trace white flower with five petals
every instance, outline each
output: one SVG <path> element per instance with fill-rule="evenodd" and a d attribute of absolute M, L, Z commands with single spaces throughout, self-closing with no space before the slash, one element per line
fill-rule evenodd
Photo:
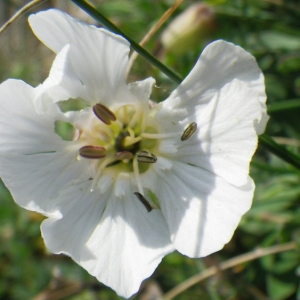
<path fill-rule="evenodd" d="M 34 32 L 40 40 L 57 54 L 49 75 L 43 84 L 34 88 L 19 80 L 8 80 L 0 85 L 0 175 L 17 203 L 24 208 L 42 213 L 48 217 L 41 225 L 42 234 L 48 248 L 55 253 L 66 253 L 100 281 L 116 290 L 119 295 L 128 297 L 137 291 L 142 280 L 150 276 L 165 255 L 176 250 L 190 257 L 201 257 L 221 249 L 231 238 L 242 216 L 250 207 L 255 186 L 248 174 L 250 160 L 257 146 L 257 134 L 263 133 L 267 120 L 263 76 L 254 58 L 241 48 L 225 41 L 216 41 L 206 47 L 193 69 L 187 77 L 165 101 L 155 105 L 149 99 L 154 82 L 152 78 L 127 85 L 125 79 L 129 48 L 129 43 L 123 38 L 108 31 L 84 24 L 57 10 L 50 10 L 30 16 L 29 21 Z M 68 122 L 77 130 L 72 142 L 64 140 L 53 130 L 56 120 Z M 58 105 L 62 100 L 79 98 L 85 101 L 87 107 L 79 111 L 62 112 Z"/>

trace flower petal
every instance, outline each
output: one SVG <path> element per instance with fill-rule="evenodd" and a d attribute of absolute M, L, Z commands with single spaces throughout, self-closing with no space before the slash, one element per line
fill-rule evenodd
<path fill-rule="evenodd" d="M 177 161 L 182 161 L 200 167 L 218 175 L 230 183 L 239 186 L 243 186 L 248 182 L 249 164 L 253 154 L 257 146 L 257 136 L 253 124 L 261 115 L 260 107 L 256 93 L 253 93 L 244 82 L 238 80 L 234 80 L 227 84 L 218 92 L 211 94 L 207 93 L 203 96 L 209 99 L 206 103 L 191 107 L 188 102 L 186 108 L 189 112 L 189 117 L 177 124 L 176 122 L 176 131 L 181 126 L 182 133 L 191 122 L 196 122 L 198 127 L 195 133 L 186 141 L 181 141 L 179 133 L 177 138 L 167 139 L 161 143 L 160 148 L 163 153 L 172 146 L 177 149 L 177 152 L 167 154 L 172 157 Z M 174 126 L 173 114 L 177 114 L 172 111 L 168 112 L 163 110 L 157 114 L 157 118 L 162 119 L 165 124 L 168 122 L 170 127 Z"/>
<path fill-rule="evenodd" d="M 29 17 L 29 21 L 33 31 L 42 42 L 58 54 L 66 45 L 69 45 L 69 59 L 75 74 L 72 78 L 78 78 L 89 93 L 89 99 L 85 99 L 93 104 L 100 102 L 111 107 L 111 104 L 121 105 L 125 103 L 131 103 L 136 100 L 129 91 L 125 81 L 125 73 L 128 61 L 129 43 L 122 37 L 109 32 L 81 22 L 58 10 L 54 9 L 38 13 Z"/>
<path fill-rule="evenodd" d="M 239 222 L 242 215 L 250 208 L 252 200 L 254 188 L 254 184 L 250 178 L 245 186 L 237 188 L 229 184 L 224 180 L 205 170 L 182 163 L 178 162 L 173 164 L 172 170 L 162 171 L 155 169 L 157 175 L 152 177 L 152 184 L 149 180 L 145 181 L 145 185 L 154 190 L 164 216 L 165 217 L 169 227 L 171 239 L 178 251 L 190 257 L 199 257 L 206 256 L 221 249 L 231 238 Z"/>
<path fill-rule="evenodd" d="M 154 210 L 148 213 L 143 205 L 133 195 L 134 189 L 127 174 L 121 173 L 116 182 L 126 189 L 124 198 L 117 187 L 116 193 L 111 189 L 99 197 L 97 193 L 89 193 L 89 185 L 84 183 L 75 188 L 66 189 L 60 194 L 61 202 L 65 204 L 60 210 L 64 216 L 60 219 L 48 219 L 42 223 L 42 233 L 48 248 L 55 253 L 66 253 L 100 281 L 116 290 L 119 295 L 127 297 L 138 291 L 141 281 L 152 274 L 164 255 L 174 250 L 170 242 L 168 229 L 160 210 Z"/>
<path fill-rule="evenodd" d="M 73 68 L 72 64 L 70 60 L 70 45 L 68 44 L 61 49 L 61 51 L 57 55 L 52 65 L 48 78 L 44 81 L 43 86 L 44 90 L 48 92 L 49 96 L 53 98 L 55 103 L 60 100 L 66 100 L 70 98 L 80 98 L 85 99 L 90 101 L 93 99 L 89 99 L 88 91 L 86 90 L 86 86 L 84 86 L 76 74 Z"/>
<path fill-rule="evenodd" d="M 54 133 L 54 122 L 58 115 L 52 113 L 41 115 L 37 114 L 32 100 L 36 97 L 37 90 L 20 80 L 8 80 L 0 85 L 0 133 L 1 137 L 0 142 L 0 153 L 18 154 L 27 155 L 44 152 L 54 152 L 61 148 L 64 143 L 60 137 Z M 56 114 L 60 113 L 57 109 Z"/>
<path fill-rule="evenodd" d="M 184 109 L 186 105 L 193 107 L 197 105 L 204 104 L 208 99 L 202 95 L 209 93 L 212 94 L 216 92 L 228 83 L 235 79 L 242 81 L 254 92 L 257 93 L 262 112 L 261 116 L 256 122 L 255 126 L 258 134 L 260 134 L 264 131 L 268 118 L 266 111 L 266 97 L 264 83 L 264 78 L 262 73 L 258 66 L 254 57 L 240 47 L 224 41 L 220 40 L 208 45 L 203 51 L 199 59 L 193 69 L 185 79 L 164 103 L 164 106 L 168 106 L 179 109 Z"/>
<path fill-rule="evenodd" d="M 85 175 L 83 170 L 88 169 L 85 161 L 77 161 L 77 157 L 78 153 L 75 147 L 70 149 L 70 142 L 63 141 L 54 131 L 54 123 L 55 119 L 59 118 L 59 111 L 49 110 L 49 114 L 38 114 L 33 104 L 33 100 L 36 94 L 36 90 L 20 80 L 8 80 L 0 85 L 0 175 L 7 186 L 10 190 L 16 202 L 20 205 L 28 209 L 37 211 L 46 214 L 54 213 L 56 209 L 54 205 L 49 199 L 55 198 L 58 194 L 59 189 L 82 176 L 87 180 L 89 175 Z"/>
<path fill-rule="evenodd" d="M 154 78 L 150 77 L 144 80 L 135 82 L 128 85 L 130 90 L 136 98 L 140 101 L 149 101 L 151 93 L 152 93 L 152 88 L 155 83 L 155 82 Z"/>
<path fill-rule="evenodd" d="M 27 156 L 19 155 L 2 155 L 0 158 L 0 176 L 5 184 L 11 192 L 14 199 L 19 205 L 29 210 L 36 211 L 48 216 L 58 213 L 56 201 L 51 201 L 58 196 L 60 189 L 70 185 L 72 186 L 77 184 L 77 181 L 88 181 L 89 175 L 85 174 L 84 170 L 87 169 L 85 161 L 76 161 L 76 153 L 65 151 L 59 151 L 55 153 L 44 153 Z"/>

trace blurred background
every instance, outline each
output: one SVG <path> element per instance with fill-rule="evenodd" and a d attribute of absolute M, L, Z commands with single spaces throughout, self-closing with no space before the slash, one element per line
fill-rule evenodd
<path fill-rule="evenodd" d="M 213 40 L 222 39 L 238 44 L 254 55 L 265 76 L 270 118 L 266 132 L 294 153 L 299 154 L 300 142 L 300 0 L 214 0 L 202 2 L 185 0 L 144 47 L 184 78 L 192 68 L 204 47 Z M 244 253 L 279 244 L 300 240 L 300 182 L 299 171 L 268 152 L 260 145 L 251 164 L 251 174 L 256 184 L 256 192 L 252 208 L 243 218 L 231 241 L 220 251 L 202 259 L 190 259 L 175 252 L 165 257 L 153 275 L 143 283 L 140 292 L 131 298 L 146 300 L 155 299 L 189 278 L 211 266 Z M 72 299 L 121 299 L 114 292 L 97 281 L 68 257 L 49 253 L 45 247 L 39 229 L 43 217 L 18 207 L 4 185 L 0 181 L 0 299 L 10 300 L 29 299 L 39 300 Z M 234 267 L 200 282 L 178 295 L 175 299 L 214 299 L 257 299 L 265 300 L 300 299 L 299 277 L 300 273 L 300 250 L 294 250 L 266 256 Z M 98 24 L 70 1 L 53 0 L 45 2 L 24 15 L 7 28 L 0 36 L 0 82 L 10 78 L 20 78 L 35 87 L 47 77 L 54 55 L 35 38 L 28 25 L 27 18 L 30 13 L 52 7 L 59 8 L 80 19 L 94 24 Z M 138 43 L 172 4 L 174 0 L 93 0 L 93 4 L 108 18 Z M 128 77 L 129 82 L 152 76 L 158 81 L 152 95 L 154 101 L 164 100 L 177 85 L 142 58 L 138 56 Z M 15 12 L 28 2 L 23 0 L 0 0 L 0 25 L 4 24 Z"/>

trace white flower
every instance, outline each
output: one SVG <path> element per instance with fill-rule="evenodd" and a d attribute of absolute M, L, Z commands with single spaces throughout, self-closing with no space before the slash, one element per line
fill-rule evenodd
<path fill-rule="evenodd" d="M 250 207 L 254 189 L 253 180 L 248 176 L 250 160 L 257 146 L 257 134 L 263 132 L 267 121 L 263 76 L 253 57 L 238 46 L 222 41 L 215 42 L 206 47 L 192 71 L 167 100 L 155 106 L 148 101 L 154 81 L 153 78 L 127 85 L 124 76 L 127 64 L 129 44 L 126 40 L 105 30 L 84 24 L 57 10 L 50 10 L 30 16 L 30 24 L 37 37 L 57 54 L 48 78 L 39 86 L 34 88 L 19 80 L 6 80 L 0 87 L 0 175 L 17 203 L 27 209 L 39 212 L 48 217 L 41 225 L 42 234 L 48 248 L 55 253 L 65 253 L 102 282 L 116 290 L 119 295 L 128 297 L 137 291 L 142 280 L 151 275 L 164 255 L 176 250 L 191 257 L 205 256 L 220 249 L 230 240 L 241 217 Z M 56 119 L 71 123 L 78 132 L 73 141 L 65 141 L 53 130 Z M 83 99 L 89 106 L 81 111 L 60 112 L 57 102 L 73 98 Z"/>

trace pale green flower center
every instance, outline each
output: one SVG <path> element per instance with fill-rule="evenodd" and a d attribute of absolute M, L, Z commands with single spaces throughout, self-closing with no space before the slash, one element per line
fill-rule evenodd
<path fill-rule="evenodd" d="M 140 179 L 140 173 L 146 172 L 157 159 L 154 153 L 157 152 L 159 139 L 143 137 L 144 134 L 157 134 L 158 130 L 157 125 L 153 123 L 149 117 L 149 107 L 137 107 L 133 105 L 125 105 L 113 111 L 101 104 L 98 104 L 93 107 L 95 117 L 92 121 L 92 126 L 87 130 L 78 132 L 77 141 L 84 146 L 79 149 L 79 159 L 90 159 L 94 161 L 94 165 L 96 169 L 96 178 L 93 178 L 93 182 L 91 190 L 93 190 L 104 169 L 109 168 L 118 172 L 123 172 L 134 173 L 136 180 L 139 193 L 143 195 L 143 189 Z"/>
<path fill-rule="evenodd" d="M 137 153 L 142 150 L 151 153 L 157 149 L 157 139 L 142 138 L 142 133 L 158 133 L 155 124 L 148 124 L 148 116 L 142 109 L 138 109 L 132 105 L 125 105 L 113 112 L 112 112 L 115 117 L 115 121 L 111 121 L 110 124 L 106 124 L 95 115 L 91 128 L 87 131 L 80 132 L 77 139 L 83 144 L 87 146 L 103 147 L 106 151 L 106 156 L 99 159 L 110 161 L 106 167 L 118 165 L 118 169 L 122 168 L 125 170 L 133 170 L 132 162 Z M 141 168 L 140 172 L 144 172 L 147 168 Z M 92 154 L 89 158 L 94 159 Z"/>
<path fill-rule="evenodd" d="M 93 106 L 94 116 L 88 126 L 84 126 L 84 129 L 78 129 L 73 141 L 75 141 L 78 148 L 78 159 L 90 160 L 90 167 L 94 169 L 94 174 L 91 178 L 91 192 L 97 186 L 100 178 L 104 171 L 111 171 L 115 173 L 130 173 L 134 175 L 137 188 L 136 196 L 144 205 L 149 212 L 153 207 L 145 197 L 140 175 L 151 169 L 151 166 L 164 156 L 159 150 L 160 144 L 162 140 L 171 138 L 183 142 L 189 139 L 195 132 L 197 128 L 197 124 L 193 122 L 187 126 L 183 132 L 160 132 L 155 113 L 157 112 L 156 108 L 150 108 L 149 103 L 145 102 L 138 106 L 132 105 L 125 105 L 112 110 L 100 103 Z M 158 207 L 158 203 L 155 199 L 155 194 L 148 190 L 152 202 Z"/>

